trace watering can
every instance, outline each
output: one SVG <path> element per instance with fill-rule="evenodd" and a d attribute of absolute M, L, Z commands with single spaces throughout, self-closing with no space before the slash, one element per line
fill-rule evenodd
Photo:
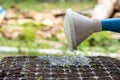
<path fill-rule="evenodd" d="M 96 19 L 91 19 L 81 14 L 79 14 L 71 9 L 67 9 L 67 11 L 65 15 L 64 26 L 64 30 L 66 37 L 68 41 L 68 44 L 71 50 L 76 50 L 78 45 L 81 43 L 92 34 L 96 32 L 105 31 L 105 30 L 108 31 L 118 32 L 119 34 L 120 30 L 120 18 L 102 19 L 104 20 Z"/>

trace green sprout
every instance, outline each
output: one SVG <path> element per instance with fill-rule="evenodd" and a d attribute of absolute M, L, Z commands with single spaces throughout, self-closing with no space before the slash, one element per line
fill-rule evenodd
<path fill-rule="evenodd" d="M 58 72 L 60 68 L 58 67 L 60 66 L 57 66 L 57 70 Z"/>
<path fill-rule="evenodd" d="M 43 77 L 41 76 L 37 79 L 39 80 L 43 80 Z"/>
<path fill-rule="evenodd" d="M 97 66 L 95 63 L 91 65 L 94 67 L 98 67 Z"/>
<path fill-rule="evenodd" d="M 56 80 L 60 80 L 59 76 Z"/>
<path fill-rule="evenodd" d="M 13 68 L 14 66 L 15 65 L 10 65 L 10 68 Z"/>
<path fill-rule="evenodd" d="M 46 67 L 48 63 L 49 62 L 44 62 L 44 67 Z"/>
<path fill-rule="evenodd" d="M 71 72 L 70 67 L 70 65 L 65 65 L 65 67 L 67 67 L 69 72 Z"/>
<path fill-rule="evenodd" d="M 2 70 L 0 68 L 0 73 L 2 73 Z"/>

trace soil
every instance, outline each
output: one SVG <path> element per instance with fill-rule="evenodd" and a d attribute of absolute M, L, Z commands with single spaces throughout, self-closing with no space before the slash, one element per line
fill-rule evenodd
<path fill-rule="evenodd" d="M 41 59 L 35 56 L 31 56 L 27 57 L 25 56 L 21 56 L 19 57 L 5 57 L 5 58 L 1 60 L 0 67 L 0 80 L 67 80 L 65 79 L 70 80 L 120 80 L 120 60 L 115 59 L 113 58 L 100 56 L 94 57 L 89 57 L 91 61 L 89 65 L 83 65 L 85 66 L 77 65 L 70 65 L 64 66 L 58 65 L 51 65 L 48 60 L 44 60 L 44 58 Z M 47 56 L 46 57 L 47 59 Z"/>

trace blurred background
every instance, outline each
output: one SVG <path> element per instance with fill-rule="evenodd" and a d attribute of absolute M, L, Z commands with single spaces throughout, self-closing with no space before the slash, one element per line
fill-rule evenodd
<path fill-rule="evenodd" d="M 14 56 L 18 55 L 23 56 L 23 55 L 28 56 L 34 55 L 37 56 L 41 55 L 45 55 L 44 52 L 51 53 L 52 50 L 54 54 L 62 50 L 63 54 L 67 53 L 64 51 L 69 50 L 67 43 L 67 41 L 65 37 L 63 28 L 65 12 L 67 8 L 71 8 L 76 11 L 82 14 L 91 18 L 92 17 L 91 12 L 95 12 L 94 8 L 101 3 L 100 0 L 5 0 L 0 0 L 0 6 L 1 4 L 0 11 L 0 58 L 7 56 Z M 100 54 L 114 57 L 119 58 L 120 58 L 120 34 L 107 31 L 103 31 L 103 32 L 96 33 L 92 35 L 86 40 L 81 44 L 78 46 L 78 50 L 82 52 L 84 56 Z M 112 8 L 111 11 L 111 15 L 103 18 L 105 18 L 120 17 L 120 10 L 116 9 L 117 8 Z M 103 12 L 100 13 L 96 15 L 99 15 Z M 105 0 L 101 0 L 102 1 L 107 1 Z"/>

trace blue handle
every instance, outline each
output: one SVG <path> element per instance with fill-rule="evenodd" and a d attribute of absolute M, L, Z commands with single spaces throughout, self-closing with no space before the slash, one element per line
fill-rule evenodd
<path fill-rule="evenodd" d="M 120 18 L 112 18 L 110 19 L 106 19 L 102 20 L 102 29 L 105 30 L 116 32 L 119 32 L 120 34 Z"/>
<path fill-rule="evenodd" d="M 6 11 L 2 8 L 0 8 L 0 14 L 4 13 Z"/>

